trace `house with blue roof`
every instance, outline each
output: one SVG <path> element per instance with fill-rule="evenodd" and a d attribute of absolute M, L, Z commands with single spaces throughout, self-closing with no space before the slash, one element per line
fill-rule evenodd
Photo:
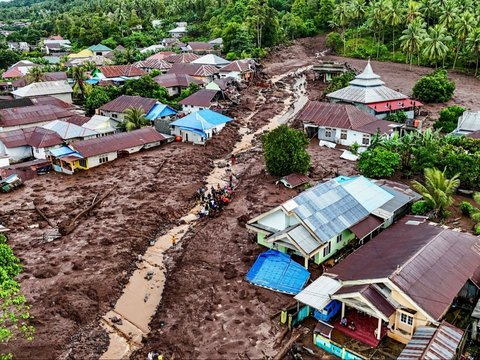
<path fill-rule="evenodd" d="M 220 132 L 228 122 L 232 121 L 234 119 L 209 109 L 204 109 L 190 114 L 171 123 L 170 124 L 172 135 L 181 137 L 183 141 L 204 145 L 212 136 Z"/>
<path fill-rule="evenodd" d="M 359 244 L 370 239 L 405 213 L 412 202 L 418 200 L 420 196 L 403 185 L 388 181 L 374 181 L 361 176 L 356 177 L 339 177 L 317 185 L 305 191 L 281 205 L 248 221 L 246 227 L 257 234 L 257 241 L 260 245 L 286 253 L 293 254 L 303 257 L 306 269 L 310 260 L 319 265 L 330 258 L 335 259 L 335 255 L 354 240 Z"/>

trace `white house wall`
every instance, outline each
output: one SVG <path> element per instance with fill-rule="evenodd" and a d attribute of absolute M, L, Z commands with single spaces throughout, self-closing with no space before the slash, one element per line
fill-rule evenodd
<path fill-rule="evenodd" d="M 105 154 L 89 157 L 88 160 L 88 167 L 90 168 L 98 166 L 103 164 L 104 163 L 100 163 L 100 158 L 107 157 L 108 157 L 108 161 L 112 161 L 116 159 L 117 158 L 117 154 L 116 152 L 112 152 L 110 153 Z"/>
<path fill-rule="evenodd" d="M 240 81 L 242 81 L 242 77 L 240 72 L 239 72 L 231 71 L 233 72 L 226 73 L 222 72 L 221 74 L 220 72 L 220 78 L 222 78 L 231 77 L 236 79 Z"/>
<path fill-rule="evenodd" d="M 189 105 L 182 105 L 182 108 L 183 112 L 188 113 L 192 113 L 197 112 L 206 108 L 210 109 L 209 108 L 211 107 L 204 107 Z"/>
<path fill-rule="evenodd" d="M 18 162 L 32 157 L 33 156 L 32 149 L 30 146 L 26 145 L 27 146 L 22 146 L 10 148 L 5 147 L 3 143 L 0 140 L 0 154 L 6 154 L 12 162 Z"/>
<path fill-rule="evenodd" d="M 272 213 L 267 215 L 259 220 L 258 221 L 259 224 L 272 228 L 280 230 L 283 230 L 289 226 L 290 226 L 289 219 L 289 217 L 280 209 L 278 209 L 278 210 Z"/>
<path fill-rule="evenodd" d="M 336 128 L 330 128 L 332 133 L 332 137 L 324 137 L 326 127 L 320 126 L 322 127 L 317 127 L 318 133 L 318 138 L 321 140 L 329 141 L 346 146 L 350 146 L 357 142 L 361 146 L 367 146 L 363 144 L 363 135 L 368 135 L 370 139 L 370 134 L 364 133 L 357 131 L 351 130 L 347 130 L 347 139 L 341 139 L 341 134 L 344 129 Z M 316 127 L 315 126 L 308 126 L 304 126 L 307 127 Z"/>
<path fill-rule="evenodd" d="M 125 120 L 125 115 L 124 113 L 112 112 L 108 111 L 100 110 L 100 115 L 109 117 L 117 121 L 122 122 Z"/>

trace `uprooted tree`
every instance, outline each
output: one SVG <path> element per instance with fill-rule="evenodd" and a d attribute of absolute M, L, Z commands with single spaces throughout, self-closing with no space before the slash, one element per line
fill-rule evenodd
<path fill-rule="evenodd" d="M 262 142 L 265 160 L 267 169 L 270 174 L 276 176 L 284 176 L 294 172 L 305 174 L 310 167 L 310 156 L 306 149 L 309 143 L 308 139 L 302 131 L 292 129 L 285 125 L 282 125 L 262 136 Z"/>
<path fill-rule="evenodd" d="M 13 254 L 12 249 L 8 246 L 6 237 L 0 233 L 0 344 L 5 343 L 18 336 L 22 336 L 29 340 L 32 339 L 34 328 L 29 324 L 30 320 L 30 306 L 27 304 L 26 299 L 21 292 L 20 286 L 14 279 L 22 270 L 19 259 Z M 0 353 L 0 360 L 12 358 L 12 354 L 6 354 Z"/>

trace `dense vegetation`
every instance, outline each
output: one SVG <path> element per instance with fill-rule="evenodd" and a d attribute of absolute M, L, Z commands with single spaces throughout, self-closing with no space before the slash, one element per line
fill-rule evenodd
<path fill-rule="evenodd" d="M 43 36 L 59 34 L 73 41 L 76 48 L 102 42 L 110 47 L 118 45 L 145 47 L 155 43 L 168 35 L 167 30 L 173 28 L 176 21 L 185 21 L 189 23 L 187 39 L 206 40 L 218 37 L 223 37 L 226 52 L 231 56 L 262 55 L 263 49 L 300 36 L 307 36 L 328 28 L 334 6 L 334 0 L 231 0 L 227 1 L 211 0 L 176 0 L 172 1 L 160 0 L 50 0 L 39 1 L 26 0 L 0 4 L 0 20 L 11 22 L 14 19 L 32 20 L 32 25 L 10 35 L 8 40 L 23 40 L 34 44 Z M 154 28 L 151 20 L 162 20 L 161 26 Z"/>
<path fill-rule="evenodd" d="M 453 81 L 448 80 L 447 73 L 445 70 L 437 70 L 432 73 L 422 77 L 413 87 L 413 96 L 425 103 L 439 103 L 446 102 L 452 98 L 456 86 Z"/>
<path fill-rule="evenodd" d="M 19 259 L 13 253 L 12 249 L 8 246 L 6 237 L 0 233 L 0 344 L 8 341 L 17 336 L 23 336 L 28 339 L 32 338 L 34 329 L 29 324 L 30 316 L 29 311 L 30 307 L 26 303 L 26 299 L 21 293 L 20 286 L 14 279 L 22 270 Z M 2 354 L 0 349 L 0 359 L 6 359 L 10 358 L 10 354 Z"/>
<path fill-rule="evenodd" d="M 422 133 L 413 132 L 401 137 L 395 137 L 388 139 L 375 138 L 368 150 L 361 154 L 359 161 L 359 169 L 364 175 L 372 177 L 390 177 L 395 171 L 399 171 L 404 176 L 409 177 L 422 174 L 428 168 L 445 169 L 446 178 L 453 178 L 458 172 L 461 188 L 479 189 L 480 183 L 480 140 L 461 137 L 447 136 L 443 137 L 437 132 L 427 130 Z M 395 160 L 396 156 L 399 156 L 399 164 Z"/>
<path fill-rule="evenodd" d="M 336 2 L 332 24 L 338 31 L 343 46 L 336 49 L 348 56 L 359 57 L 373 57 L 436 66 L 443 65 L 455 68 L 459 66 L 474 68 L 477 76 L 480 47 L 480 2 L 472 0 L 420 0 L 416 1 L 398 0 L 340 0 Z"/>

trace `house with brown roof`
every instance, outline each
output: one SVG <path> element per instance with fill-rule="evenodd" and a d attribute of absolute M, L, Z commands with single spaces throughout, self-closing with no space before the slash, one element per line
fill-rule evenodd
<path fill-rule="evenodd" d="M 133 65 L 112 65 L 110 66 L 105 66 L 97 67 L 94 71 L 93 69 L 91 80 L 105 81 L 106 80 L 112 81 L 116 83 L 122 84 L 127 80 L 133 79 L 137 79 L 142 76 L 147 74 L 146 72 L 139 68 Z"/>
<path fill-rule="evenodd" d="M 219 92 L 215 90 L 201 89 L 189 96 L 179 102 L 182 106 L 183 112 L 187 113 L 191 113 L 199 111 L 205 109 L 209 109 L 214 106 L 218 105 Z"/>
<path fill-rule="evenodd" d="M 351 104 L 339 104 L 313 101 L 309 101 L 300 111 L 295 118 L 302 122 L 307 136 L 311 138 L 316 136 L 320 140 L 331 142 L 347 146 L 350 146 L 356 143 L 361 146 L 365 147 L 369 147 L 373 135 L 378 134 L 382 136 L 389 137 L 398 131 L 402 126 L 401 124 L 379 119 L 372 115 L 364 112 Z"/>
<path fill-rule="evenodd" d="M 182 74 L 191 76 L 199 80 L 202 80 L 205 85 L 217 78 L 219 78 L 219 73 L 218 69 L 214 66 L 210 65 L 206 65 L 186 63 L 174 63 L 167 73 L 170 74 Z"/>
<path fill-rule="evenodd" d="M 295 296 L 296 300 L 321 312 L 333 300 L 341 303 L 341 317 L 330 322 L 330 326 L 347 336 L 372 347 L 377 347 L 382 339 L 387 336 L 402 343 L 408 343 L 418 329 L 427 326 L 438 327 L 450 312 L 454 303 L 466 304 L 471 303 L 478 299 L 480 282 L 480 241 L 478 237 L 429 222 L 426 218 L 417 216 L 408 216 L 403 218 L 352 253 Z M 340 319 L 345 319 L 342 325 Z"/>
<path fill-rule="evenodd" d="M 51 160 L 55 170 L 61 172 L 71 174 L 78 169 L 86 170 L 114 160 L 122 153 L 129 154 L 137 152 L 143 149 L 149 149 L 160 145 L 167 141 L 166 137 L 161 134 L 151 127 L 147 127 L 137 130 L 91 139 L 72 142 L 68 147 L 51 152 Z"/>
<path fill-rule="evenodd" d="M 147 59 L 145 60 L 136 62 L 133 65 L 139 68 L 144 71 L 144 72 L 149 73 L 153 70 L 157 70 L 161 73 L 165 73 L 165 72 L 172 67 L 171 63 L 164 61 L 166 60 L 156 59 Z"/>
<path fill-rule="evenodd" d="M 212 52 L 216 52 L 214 48 L 214 45 L 207 42 L 188 42 L 186 46 L 185 47 L 185 51 L 188 52 L 192 52 L 199 55 L 204 55 Z"/>
<path fill-rule="evenodd" d="M 220 77 L 223 78 L 231 77 L 240 81 L 248 83 L 253 79 L 255 72 L 255 61 L 251 59 L 246 59 L 242 60 L 238 60 L 234 61 L 227 65 L 219 69 Z"/>
<path fill-rule="evenodd" d="M 168 73 L 166 74 L 159 75 L 154 78 L 154 80 L 156 83 L 165 88 L 170 96 L 174 96 L 180 94 L 182 89 L 187 89 L 191 83 L 199 85 L 203 85 L 204 83 L 203 81 L 189 75 L 183 74 Z"/>
<path fill-rule="evenodd" d="M 184 63 L 190 63 L 195 60 L 201 57 L 197 55 L 192 53 L 182 53 L 180 54 L 173 54 L 169 56 L 164 58 L 164 60 L 168 62 L 173 64 Z"/>
<path fill-rule="evenodd" d="M 149 113 L 156 104 L 159 103 L 157 99 L 146 98 L 138 96 L 133 96 L 123 95 L 102 106 L 97 110 L 98 114 L 103 116 L 107 116 L 119 122 L 123 122 L 125 119 L 125 113 L 127 109 L 134 108 L 141 108 L 145 114 L 145 115 Z"/>
<path fill-rule="evenodd" d="M 29 106 L 3 109 L 0 110 L 0 132 L 44 125 L 54 120 L 66 120 L 75 115 L 76 115 L 71 109 L 59 107 L 59 106 L 46 103 Z"/>

